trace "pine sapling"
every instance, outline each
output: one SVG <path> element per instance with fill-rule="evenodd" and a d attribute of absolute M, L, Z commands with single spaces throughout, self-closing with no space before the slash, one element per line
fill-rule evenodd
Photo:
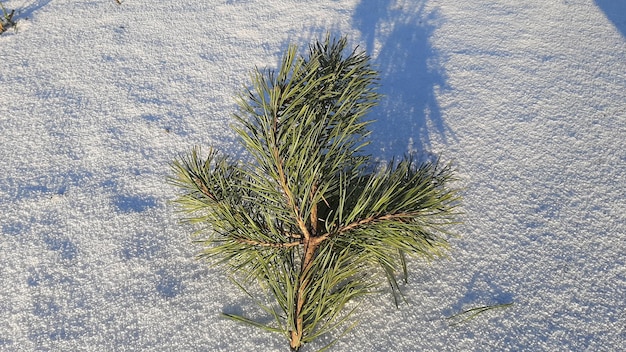
<path fill-rule="evenodd" d="M 442 256 L 447 248 L 447 227 L 455 222 L 455 208 L 458 202 L 457 192 L 448 185 L 454 175 L 450 167 L 434 162 L 419 162 L 408 156 L 380 167 L 363 151 L 369 133 L 366 115 L 379 99 L 377 91 L 378 75 L 371 67 L 368 55 L 356 50 L 346 52 L 346 38 L 333 40 L 328 35 L 325 40 L 313 43 L 305 54 L 298 54 L 295 45 L 286 49 L 279 70 L 255 70 L 251 84 L 238 99 L 239 109 L 234 115 L 234 128 L 252 162 L 238 161 L 211 148 L 204 156 L 197 147 L 173 163 L 175 174 L 171 181 L 183 192 L 177 200 L 190 223 L 202 225 L 195 240 L 203 246 L 199 256 L 227 268 L 236 285 L 249 296 L 274 320 L 266 325 L 243 315 L 224 314 L 232 319 L 285 335 L 293 351 L 322 335 L 351 329 L 347 321 L 355 307 L 346 308 L 347 303 L 360 296 L 374 292 L 381 278 L 388 283 L 396 301 L 400 296 L 398 280 L 407 276 L 406 256 L 432 258 Z"/>

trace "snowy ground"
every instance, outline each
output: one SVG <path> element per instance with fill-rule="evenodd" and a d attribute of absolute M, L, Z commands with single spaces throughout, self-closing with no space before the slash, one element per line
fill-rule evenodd
<path fill-rule="evenodd" d="M 411 264 L 412 275 L 404 290 L 410 302 L 396 310 L 388 294 L 366 298 L 358 315 L 361 324 L 335 346 L 336 351 L 618 351 L 626 346 L 626 4 L 624 0 L 487 0 L 481 1 L 427 0 L 234 0 L 176 1 L 126 0 L 120 7 L 112 0 L 1 0 L 7 9 L 16 9 L 19 31 L 0 34 L 0 351 L 285 351 L 286 339 L 220 318 L 220 311 L 255 313 L 252 305 L 216 270 L 194 260 L 188 229 L 180 226 L 171 203 L 177 191 L 164 182 L 172 158 L 196 145 L 213 145 L 227 152 L 240 152 L 229 126 L 234 99 L 254 66 L 274 67 L 289 41 L 305 45 L 328 30 L 345 35 L 371 53 L 381 72 L 386 99 L 376 111 L 371 153 L 384 160 L 412 149 L 431 151 L 455 162 L 464 188 L 464 225 L 458 227 L 449 260 Z M 474 307 L 513 302 L 512 307 L 486 312 L 465 323 L 450 327 L 446 317 Z M 321 340 L 304 348 L 309 352 L 324 345 Z"/>

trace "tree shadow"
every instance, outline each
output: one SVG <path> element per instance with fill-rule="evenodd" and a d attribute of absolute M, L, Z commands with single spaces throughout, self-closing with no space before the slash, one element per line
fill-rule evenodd
<path fill-rule="evenodd" d="M 372 111 L 375 121 L 372 126 L 372 154 L 387 160 L 412 151 L 426 156 L 431 147 L 431 142 L 435 137 L 446 144 L 449 136 L 454 137 L 453 132 L 444 122 L 436 95 L 438 91 L 446 89 L 446 75 L 439 61 L 439 55 L 429 41 L 441 18 L 437 10 L 429 11 L 424 7 L 427 0 L 417 1 L 415 6 L 397 6 L 393 0 L 361 0 L 353 16 L 354 24 L 360 31 L 375 65 L 381 76 L 381 86 L 380 91 L 383 95 L 382 103 Z"/>
<path fill-rule="evenodd" d="M 614 25 L 620 32 L 625 39 L 626 37 L 626 1 L 606 0 L 595 0 L 596 5 L 603 11 L 605 15 Z"/>

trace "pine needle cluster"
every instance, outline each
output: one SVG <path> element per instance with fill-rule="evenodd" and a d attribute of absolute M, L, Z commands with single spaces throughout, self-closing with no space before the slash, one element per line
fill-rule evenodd
<path fill-rule="evenodd" d="M 211 149 L 203 156 L 198 147 L 172 163 L 176 174 L 171 180 L 183 190 L 178 200 L 190 223 L 206 225 L 196 239 L 202 246 L 201 257 L 228 268 L 235 283 L 274 320 L 265 325 L 247 317 L 225 314 L 230 318 L 285 335 L 293 351 L 322 335 L 347 330 L 352 326 L 346 322 L 354 308 L 346 309 L 347 302 L 375 290 L 381 278 L 388 283 L 396 301 L 400 295 L 398 280 L 407 276 L 406 256 L 433 258 L 443 255 L 447 246 L 447 226 L 454 223 L 458 195 L 448 184 L 454 174 L 449 166 L 442 166 L 437 162 L 418 162 L 409 156 L 380 168 L 363 150 L 369 133 L 365 116 L 378 101 L 378 75 L 363 52 L 346 50 L 347 38 L 331 39 L 329 35 L 324 40 L 313 43 L 305 54 L 298 54 L 297 46 L 290 46 L 285 52 L 279 70 L 255 70 L 251 84 L 239 98 L 234 127 L 253 163 L 245 163 Z"/>

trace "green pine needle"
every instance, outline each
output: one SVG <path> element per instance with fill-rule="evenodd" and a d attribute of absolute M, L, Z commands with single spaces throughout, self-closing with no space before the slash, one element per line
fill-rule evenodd
<path fill-rule="evenodd" d="M 512 306 L 514 302 L 509 302 L 511 303 L 497 304 L 477 307 L 465 310 L 461 312 L 446 318 L 448 320 L 450 320 L 449 325 L 454 326 L 461 324 L 470 320 L 476 317 L 481 314 L 491 310 L 505 308 Z"/>
<path fill-rule="evenodd" d="M 414 257 L 433 259 L 445 255 L 450 226 L 456 224 L 458 193 L 448 185 L 454 180 L 452 167 L 435 162 L 419 162 L 408 155 L 381 168 L 363 150 L 369 136 L 367 114 L 378 102 L 378 74 L 371 67 L 368 55 L 358 51 L 346 51 L 347 38 L 333 40 L 328 35 L 324 41 L 315 42 L 304 55 L 293 45 L 284 53 L 279 70 L 257 70 L 252 76 L 252 83 L 238 98 L 239 109 L 234 115 L 234 129 L 253 163 L 242 163 L 211 149 L 204 155 L 198 147 L 174 161 L 171 183 L 182 191 L 177 200 L 185 221 L 198 228 L 194 241 L 203 247 L 199 257 L 228 270 L 235 284 L 275 321 L 270 325 L 262 324 L 253 319 L 226 313 L 228 318 L 286 336 L 294 351 L 323 335 L 342 336 L 355 326 L 348 322 L 357 307 L 347 308 L 348 304 L 361 296 L 377 292 L 381 281 L 389 284 L 396 305 L 403 298 L 398 280 L 408 280 L 407 259 Z"/>

